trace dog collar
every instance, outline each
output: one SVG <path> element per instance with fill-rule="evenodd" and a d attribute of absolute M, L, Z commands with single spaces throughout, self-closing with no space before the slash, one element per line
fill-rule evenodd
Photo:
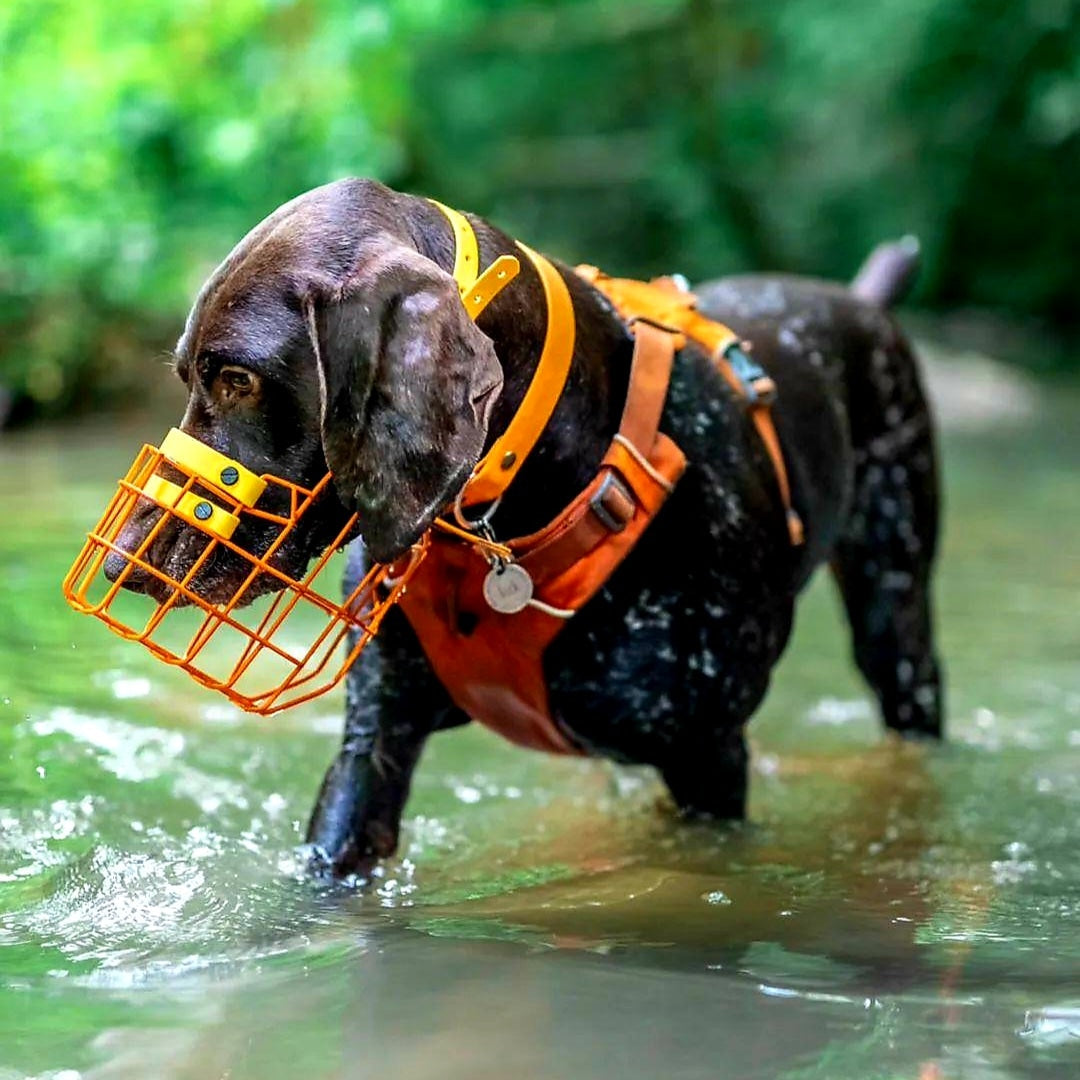
<path fill-rule="evenodd" d="M 529 261 L 539 277 L 544 292 L 547 315 L 545 339 L 533 378 L 519 407 L 507 427 L 481 459 L 454 504 L 460 521 L 467 523 L 460 510 L 482 504 L 497 504 L 536 444 L 547 425 L 564 388 L 575 346 L 575 318 L 570 294 L 562 275 L 548 260 L 519 241 L 516 245 Z M 453 274 L 467 312 L 475 320 L 494 296 L 518 274 L 520 262 L 513 256 L 501 255 L 480 275 L 478 244 L 473 227 L 461 213 L 431 199 L 449 221 L 455 238 L 455 259 Z"/>

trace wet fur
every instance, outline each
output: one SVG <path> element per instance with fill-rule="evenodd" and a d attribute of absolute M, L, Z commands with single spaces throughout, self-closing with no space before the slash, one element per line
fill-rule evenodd
<path fill-rule="evenodd" d="M 937 530 L 937 487 L 933 431 L 911 348 L 884 307 L 843 287 L 801 279 L 757 276 L 724 279 L 697 288 L 704 309 L 746 337 L 780 390 L 774 414 L 808 542 L 790 547 L 776 477 L 742 405 L 697 348 L 686 348 L 677 359 L 661 427 L 685 451 L 690 465 L 656 522 L 597 597 L 568 624 L 544 657 L 552 709 L 577 740 L 599 756 L 657 766 L 681 810 L 723 818 L 740 817 L 745 809 L 748 762 L 743 727 L 761 700 L 791 631 L 795 598 L 817 566 L 830 562 L 841 585 L 852 628 L 856 661 L 878 696 L 886 725 L 906 733 L 935 736 L 941 733 L 940 676 L 932 642 L 929 583 Z M 278 211 L 241 243 L 200 294 L 177 353 L 192 392 L 184 428 L 254 468 L 310 482 L 325 470 L 333 442 L 359 433 L 320 430 L 320 386 L 304 311 L 340 304 L 343 284 L 384 245 L 399 245 L 448 270 L 454 260 L 449 227 L 431 204 L 366 181 L 344 181 L 310 193 Z M 402 612 L 393 610 L 348 677 L 344 742 L 325 779 L 308 831 L 315 866 L 339 874 L 362 871 L 394 850 L 412 772 L 429 734 L 467 721 L 435 678 Z M 633 343 L 603 297 L 563 268 L 573 298 L 579 332 L 570 377 L 552 421 L 494 518 L 499 537 L 523 535 L 547 523 L 591 478 L 619 422 Z M 496 299 L 477 324 L 494 344 L 504 383 L 486 426 L 487 444 L 504 428 L 525 391 L 543 338 L 544 310 L 539 281 L 526 263 L 519 280 Z M 254 365 L 275 387 L 265 410 L 240 422 L 214 413 L 194 369 L 208 355 Z M 514 248 L 509 237 L 474 217 L 483 265 Z M 343 490 L 297 562 L 316 553 L 320 536 L 356 504 Z M 426 524 L 419 518 L 379 534 L 379 555 L 389 556 L 388 539 Z M 360 539 L 351 547 L 348 578 L 361 574 L 367 559 Z M 404 408 L 399 420 L 414 439 L 429 420 Z"/>

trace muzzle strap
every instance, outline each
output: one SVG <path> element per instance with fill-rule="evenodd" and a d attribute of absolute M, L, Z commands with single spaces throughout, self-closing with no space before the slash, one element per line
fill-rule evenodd
<path fill-rule="evenodd" d="M 194 527 L 222 539 L 230 539 L 239 524 L 239 518 L 192 491 L 183 488 L 154 473 L 142 486 L 142 493 L 160 505 L 173 510 L 177 516 Z"/>
<path fill-rule="evenodd" d="M 178 429 L 172 428 L 162 442 L 159 452 L 165 460 L 215 492 L 220 492 L 235 502 L 236 507 L 254 507 L 266 487 L 266 481 L 234 460 Z M 154 471 L 142 485 L 141 491 L 148 498 L 168 509 L 196 529 L 223 540 L 229 540 L 239 524 L 238 516 L 216 504 L 207 496 L 191 489 L 191 481 L 181 487 Z"/>
<path fill-rule="evenodd" d="M 234 499 L 240 504 L 249 508 L 253 507 L 266 489 L 266 481 L 237 462 L 177 428 L 172 428 L 161 444 L 160 451 L 165 458 L 182 469 Z"/>
<path fill-rule="evenodd" d="M 514 280 L 520 270 L 519 260 L 513 255 L 501 255 L 481 274 L 479 270 L 479 246 L 474 230 L 464 215 L 436 200 L 428 199 L 446 217 L 453 231 L 455 244 L 455 258 L 452 274 L 458 287 L 462 302 L 470 318 L 475 321 L 495 296 Z"/>
<path fill-rule="evenodd" d="M 534 375 L 521 404 L 506 429 L 481 459 L 458 499 L 459 508 L 497 502 L 522 466 L 544 430 L 563 391 L 573 355 L 575 340 L 575 315 L 569 290 L 558 269 L 536 252 L 518 241 L 517 246 L 533 265 L 544 292 L 547 322 L 544 342 Z M 455 247 L 453 274 L 467 313 L 474 321 L 494 297 L 517 276 L 520 268 L 519 260 L 513 255 L 501 255 L 481 274 L 479 270 L 479 248 L 475 233 L 466 216 L 436 200 L 428 200 L 446 216 L 452 230 Z"/>

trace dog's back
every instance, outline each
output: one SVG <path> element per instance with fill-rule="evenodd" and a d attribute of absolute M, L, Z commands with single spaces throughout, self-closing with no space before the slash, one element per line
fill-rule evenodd
<path fill-rule="evenodd" d="M 918 272 L 918 243 L 912 238 L 880 245 L 864 263 L 849 287 L 794 277 L 752 275 L 720 279 L 697 288 L 704 310 L 751 339 L 781 389 L 775 412 L 796 488 L 805 499 L 834 500 L 842 484 L 846 504 L 825 554 L 813 546 L 805 554 L 811 565 L 827 558 L 837 578 L 851 624 L 856 662 L 879 698 L 887 725 L 901 731 L 937 737 L 942 727 L 941 673 L 933 646 L 929 581 L 938 533 L 938 476 L 934 430 L 913 347 L 888 309 L 908 293 Z M 849 451 L 839 480 L 829 448 L 835 441 L 834 417 L 814 411 L 819 398 L 813 388 L 823 383 L 830 388 L 832 408 L 840 412 Z"/>

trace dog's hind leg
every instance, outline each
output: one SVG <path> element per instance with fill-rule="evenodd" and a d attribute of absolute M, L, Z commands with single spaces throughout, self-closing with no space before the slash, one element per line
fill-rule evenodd
<path fill-rule="evenodd" d="M 872 350 L 868 369 L 848 372 L 848 405 L 855 456 L 854 496 L 847 526 L 831 560 L 850 620 L 856 663 L 878 697 L 886 725 L 906 735 L 940 737 L 943 723 L 941 672 L 935 649 L 931 605 L 931 575 L 938 531 L 938 485 L 932 425 L 911 350 L 884 313 L 867 310 L 867 320 L 881 319 L 880 345 Z"/>

